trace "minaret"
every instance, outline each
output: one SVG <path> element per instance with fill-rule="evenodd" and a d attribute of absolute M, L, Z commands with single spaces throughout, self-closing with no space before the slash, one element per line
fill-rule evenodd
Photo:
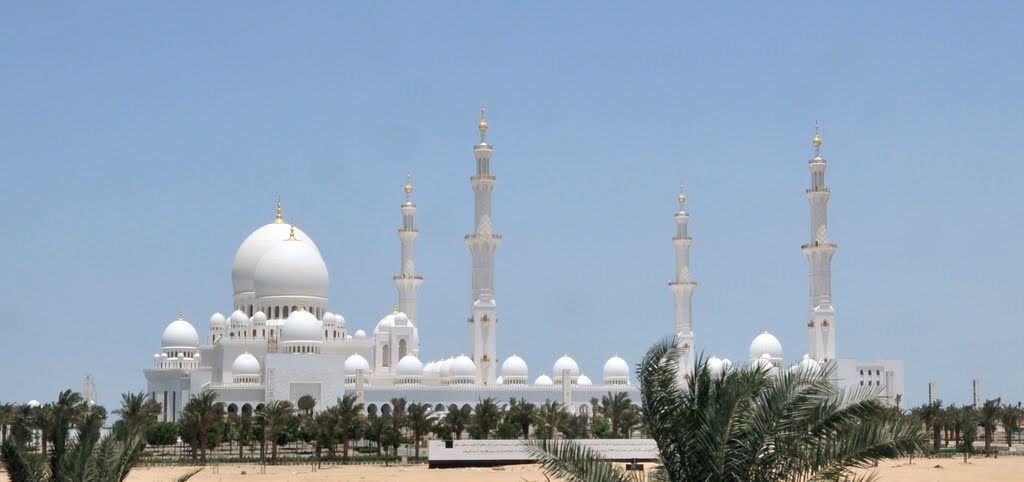
<path fill-rule="evenodd" d="M 680 375 L 685 375 L 693 373 L 695 361 L 694 336 L 692 322 L 692 294 L 697 285 L 695 281 L 690 280 L 689 273 L 689 252 L 692 240 L 687 231 L 689 214 L 683 209 L 686 197 L 680 182 L 679 205 L 679 210 L 675 215 L 677 231 L 673 239 L 676 255 L 675 280 L 668 284 L 674 295 L 675 341 L 677 347 L 681 350 L 679 364 Z"/>
<path fill-rule="evenodd" d="M 393 278 L 399 294 L 398 303 L 398 310 L 406 314 L 413 326 L 418 327 L 417 304 L 417 291 L 422 282 L 422 277 L 416 275 L 415 268 L 415 241 L 418 236 L 418 231 L 414 226 L 414 216 L 417 206 L 410 200 L 413 189 L 411 182 L 411 175 L 407 175 L 407 182 L 405 189 L 406 201 L 400 207 L 404 225 L 397 231 L 401 244 L 401 273 Z"/>
<path fill-rule="evenodd" d="M 497 322 L 494 292 L 494 253 L 501 240 L 501 236 L 494 233 L 492 227 L 491 204 L 492 194 L 495 184 L 495 177 L 490 174 L 489 165 L 493 149 L 486 141 L 487 123 L 483 106 L 479 125 L 480 143 L 473 148 L 476 162 L 476 174 L 470 178 L 475 197 L 474 233 L 465 236 L 465 241 L 471 252 L 472 258 L 472 298 L 471 313 L 468 321 L 470 326 L 473 360 L 477 369 L 477 382 L 490 385 L 495 383 L 496 373 L 496 328 Z"/>
<path fill-rule="evenodd" d="M 821 139 L 819 126 L 816 121 L 815 134 L 812 143 L 814 147 L 814 158 L 809 161 L 809 168 L 811 175 L 811 187 L 805 191 L 810 205 L 811 236 L 810 243 L 801 247 L 808 260 L 809 264 L 810 293 L 808 323 L 809 343 L 809 356 L 820 362 L 830 362 L 836 359 L 835 336 L 835 316 L 831 295 L 831 259 L 838 248 L 836 244 L 828 242 L 827 229 L 827 204 L 831 192 L 825 185 L 824 177 L 827 163 L 821 156 Z"/>

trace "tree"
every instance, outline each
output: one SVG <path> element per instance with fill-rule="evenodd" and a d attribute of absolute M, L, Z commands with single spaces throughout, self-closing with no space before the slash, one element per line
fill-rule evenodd
<path fill-rule="evenodd" d="M 8 426 L 14 422 L 17 414 L 17 407 L 11 403 L 2 403 L 0 406 L 0 442 L 6 441 L 8 434 Z"/>
<path fill-rule="evenodd" d="M 309 429 L 311 433 L 314 444 L 315 455 L 318 461 L 321 457 L 323 448 L 327 448 L 333 454 L 335 445 L 337 441 L 337 424 L 334 412 L 329 410 L 325 410 L 316 414 L 311 417 L 305 417 Z"/>
<path fill-rule="evenodd" d="M 506 415 L 506 419 L 518 426 L 524 439 L 529 437 L 530 428 L 537 416 L 537 408 L 535 404 L 528 402 L 523 398 L 518 399 L 512 398 L 509 401 L 509 406 Z"/>
<path fill-rule="evenodd" d="M 977 437 L 977 421 L 975 417 L 975 413 L 972 409 L 965 417 L 964 424 L 962 427 L 962 443 L 961 448 L 964 455 L 964 463 L 966 463 L 970 454 L 974 451 L 973 445 Z"/>
<path fill-rule="evenodd" d="M 145 440 L 147 444 L 157 446 L 163 446 L 172 445 L 177 442 L 179 434 L 178 425 L 172 422 L 154 422 L 146 427 L 145 436 Z"/>
<path fill-rule="evenodd" d="M 651 347 L 638 368 L 642 399 L 644 426 L 658 446 L 659 464 L 655 477 L 659 480 L 687 481 L 692 480 L 730 481 L 763 480 L 846 480 L 854 467 L 864 467 L 883 459 L 903 456 L 924 446 L 927 439 L 922 428 L 903 419 L 887 419 L 879 388 L 867 387 L 846 391 L 831 385 L 831 370 L 790 372 L 786 369 L 774 374 L 760 367 L 739 368 L 714 376 L 701 359 L 697 371 L 681 380 L 678 369 L 679 353 L 668 339 Z M 623 470 L 606 461 L 600 460 L 594 452 L 571 442 L 544 440 L 531 445 L 531 450 L 549 477 L 581 481 L 623 481 L 631 479 Z"/>
<path fill-rule="evenodd" d="M 147 427 L 157 421 L 157 417 L 161 410 L 160 405 L 145 394 L 145 392 L 140 392 L 136 393 L 126 393 L 122 394 L 122 408 L 114 411 L 125 424 L 124 430 L 130 433 L 136 432 L 141 433 L 145 433 Z"/>
<path fill-rule="evenodd" d="M 471 417 L 472 410 L 467 406 L 459 407 L 453 404 L 449 408 L 449 412 L 445 414 L 444 420 L 447 425 L 455 435 L 456 439 L 461 439 L 461 435 L 466 429 Z"/>
<path fill-rule="evenodd" d="M 244 457 L 244 447 L 251 438 L 253 434 L 253 419 L 251 413 L 233 413 L 228 415 L 228 423 L 232 429 L 233 434 L 238 443 L 238 456 L 240 459 Z"/>
<path fill-rule="evenodd" d="M 563 437 L 569 439 L 580 439 L 589 438 L 589 434 L 588 425 L 589 417 L 583 414 L 573 415 L 567 413 L 560 423 L 558 428 Z"/>
<path fill-rule="evenodd" d="M 612 393 L 610 392 L 606 395 L 602 396 L 601 403 L 599 408 L 600 414 L 604 416 L 611 424 L 611 431 L 617 436 L 622 436 L 623 431 L 620 430 L 620 424 L 624 417 L 629 417 L 629 411 L 633 405 L 626 392 L 622 392 Z M 628 438 L 629 431 L 625 431 L 625 438 Z"/>
<path fill-rule="evenodd" d="M 366 437 L 368 440 L 376 444 L 376 452 L 378 456 L 381 455 L 383 443 L 389 426 L 389 422 L 386 418 L 372 413 L 368 418 Z"/>
<path fill-rule="evenodd" d="M 123 481 L 141 457 L 144 443 L 143 434 L 139 431 L 126 434 L 123 440 L 115 437 L 106 437 L 101 440 L 100 433 L 106 418 L 106 412 L 102 407 L 86 405 L 79 394 L 66 390 L 50 408 L 47 419 L 49 425 L 44 436 L 49 439 L 50 449 L 47 455 L 37 454 L 22 437 L 29 435 L 33 421 L 28 413 L 13 422 L 12 437 L 5 440 L 0 447 L 0 459 L 5 467 L 7 475 L 12 482 L 50 482 L 77 481 L 90 482 Z M 77 431 L 77 437 L 68 437 L 72 430 Z"/>
<path fill-rule="evenodd" d="M 217 401 L 218 393 L 211 391 L 206 391 L 192 397 L 186 404 L 182 411 L 182 419 L 187 427 L 195 433 L 193 440 L 198 442 L 201 463 L 206 464 L 206 452 L 210 445 L 210 431 L 214 423 L 222 419 L 224 415 L 224 405 Z"/>
<path fill-rule="evenodd" d="M 942 401 L 936 400 L 935 402 L 918 407 L 916 414 L 918 419 L 924 423 L 926 429 L 932 430 L 933 440 L 933 451 L 936 452 L 940 449 L 941 445 L 942 411 Z"/>
<path fill-rule="evenodd" d="M 428 433 L 433 426 L 434 420 L 432 410 L 427 403 L 419 404 L 414 403 L 408 406 L 407 425 L 413 436 L 413 442 L 415 445 L 415 457 L 419 459 L 420 450 L 420 446 L 423 436 Z"/>
<path fill-rule="evenodd" d="M 473 410 L 472 421 L 478 431 L 479 438 L 484 439 L 490 438 L 490 434 L 496 427 L 501 419 L 501 412 L 494 399 L 489 397 L 479 401 Z"/>
<path fill-rule="evenodd" d="M 405 428 L 406 420 L 406 407 L 407 403 L 405 397 L 391 398 L 392 410 L 390 416 L 390 429 L 388 433 L 391 447 L 393 448 L 393 455 L 398 456 L 397 451 L 399 446 L 402 442 L 402 429 Z"/>
<path fill-rule="evenodd" d="M 1020 425 L 1021 409 L 1011 405 L 1005 405 L 1003 408 L 1001 413 L 1000 422 L 1006 434 L 1006 439 L 1008 447 L 1012 447 L 1012 435 L 1020 429 Z"/>
<path fill-rule="evenodd" d="M 257 416 L 265 432 L 264 436 L 270 439 L 271 443 L 271 460 L 276 462 L 279 437 L 284 430 L 288 427 L 294 417 L 295 409 L 294 405 L 290 401 L 282 400 L 276 400 L 266 405 L 262 411 L 258 412 Z"/>
<path fill-rule="evenodd" d="M 1001 414 L 1001 398 L 985 401 L 978 411 L 978 419 L 984 430 L 985 453 L 987 457 L 991 455 L 991 446 L 992 438 Z"/>
<path fill-rule="evenodd" d="M 548 399 L 544 404 L 539 407 L 537 411 L 537 423 L 538 427 L 536 431 L 539 432 L 544 439 L 552 439 L 568 414 L 559 402 L 554 402 Z"/>
<path fill-rule="evenodd" d="M 338 398 L 338 403 L 331 409 L 334 413 L 336 422 L 338 426 L 338 431 L 341 437 L 343 446 L 343 459 L 346 464 L 348 461 L 350 440 L 351 436 L 360 424 L 364 407 L 363 403 L 358 402 L 358 397 L 354 394 L 347 394 L 342 397 Z"/>

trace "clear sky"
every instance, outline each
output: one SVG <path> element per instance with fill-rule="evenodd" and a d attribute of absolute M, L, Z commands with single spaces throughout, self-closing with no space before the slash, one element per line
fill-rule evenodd
<path fill-rule="evenodd" d="M 421 359 L 469 351 L 470 258 L 462 237 L 472 229 L 472 152 L 481 102 L 487 104 L 496 179 L 494 229 L 505 237 L 497 256 L 498 355 L 521 354 L 536 377 L 567 351 L 593 379 L 615 351 L 635 364 L 649 345 L 672 331 L 673 215 L 679 179 L 685 179 L 691 223 L 695 329 L 699 349 L 741 362 L 753 337 L 767 327 L 782 340 L 788 364 L 806 353 L 807 264 L 798 246 L 808 241 L 807 168 L 815 119 L 821 119 L 828 169 L 830 236 L 840 246 L 832 268 L 840 357 L 905 359 L 907 402 L 921 403 L 934 380 L 944 401 L 969 402 L 971 378 L 982 378 L 985 397 L 1024 398 L 1019 372 L 1022 341 L 1022 146 L 1024 8 L 1011 2 L 777 2 L 702 6 L 528 2 L 500 5 L 471 2 L 298 3 L 238 2 L 4 3 L 0 8 L 0 164 L 5 225 L 0 241 L 2 324 L 0 339 L 0 400 L 51 400 L 64 386 L 81 390 L 83 374 L 94 374 L 101 404 L 114 405 L 123 391 L 142 389 L 163 329 L 181 310 L 205 338 L 210 314 L 231 312 L 230 266 L 236 248 L 252 230 L 272 219 L 279 194 L 288 217 L 317 241 L 331 274 L 329 309 L 343 313 L 351 330 L 371 330 L 398 298 L 391 277 L 399 271 L 398 211 L 407 170 L 413 174 L 419 239 Z"/>

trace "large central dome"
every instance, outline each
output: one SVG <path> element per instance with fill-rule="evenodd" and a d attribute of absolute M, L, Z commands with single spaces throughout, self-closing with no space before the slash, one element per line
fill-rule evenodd
<path fill-rule="evenodd" d="M 289 239 L 290 228 L 289 224 L 283 222 L 279 215 L 278 219 L 257 229 L 246 238 L 238 249 L 234 258 L 232 269 L 232 282 L 235 295 L 256 291 L 253 280 L 258 263 L 270 250 L 283 241 Z M 294 237 L 304 244 L 310 246 L 319 256 L 319 249 L 309 236 L 296 227 Z"/>
<path fill-rule="evenodd" d="M 315 248 L 295 237 L 295 233 L 291 233 L 291 238 L 279 242 L 262 257 L 257 264 L 253 277 L 253 284 L 256 298 L 273 296 L 296 296 L 328 298 L 329 276 L 326 266 L 319 253 Z"/>

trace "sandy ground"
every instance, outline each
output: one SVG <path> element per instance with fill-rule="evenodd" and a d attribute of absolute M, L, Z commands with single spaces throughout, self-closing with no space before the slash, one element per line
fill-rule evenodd
<path fill-rule="evenodd" d="M 233 481 L 361 481 L 369 482 L 386 481 L 466 482 L 483 480 L 501 482 L 542 482 L 546 479 L 536 465 L 521 465 L 493 468 L 429 469 L 424 465 L 402 467 L 358 466 L 325 467 L 313 473 L 308 466 L 289 466 L 267 467 L 267 474 L 259 474 L 258 465 L 220 465 L 215 473 L 213 467 L 207 467 L 190 479 L 190 482 Z M 882 481 L 897 482 L 1024 481 L 1024 457 L 1004 457 L 997 459 L 975 458 L 965 465 L 961 459 L 929 459 L 915 458 L 913 464 L 908 464 L 907 460 L 891 461 L 880 464 L 876 470 Z M 133 471 L 127 480 L 131 482 L 172 482 L 189 471 L 189 467 L 162 467 L 158 468 L 140 468 Z M 6 474 L 0 471 L 0 479 L 6 479 Z M 240 475 L 243 470 L 248 475 Z"/>

